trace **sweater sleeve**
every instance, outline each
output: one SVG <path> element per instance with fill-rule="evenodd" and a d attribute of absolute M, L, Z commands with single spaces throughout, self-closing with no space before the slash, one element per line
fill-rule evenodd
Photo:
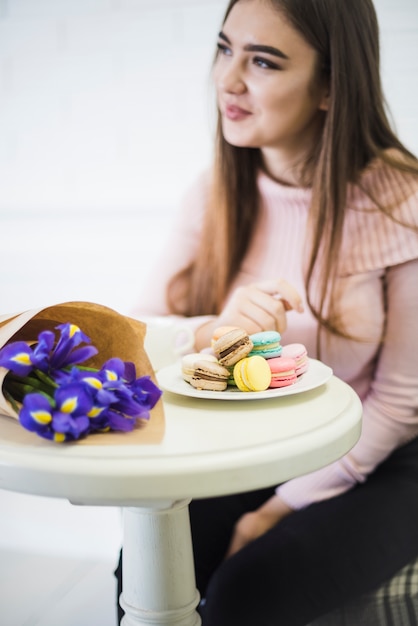
<path fill-rule="evenodd" d="M 369 391 L 363 403 L 363 425 L 361 437 L 352 450 L 341 459 L 322 469 L 302 477 L 294 479 L 278 487 L 277 493 L 291 508 L 300 509 L 312 503 L 330 498 L 346 492 L 357 483 L 364 482 L 369 474 L 397 448 L 408 442 L 418 435 L 418 386 L 417 382 L 418 362 L 418 335 L 415 322 L 418 318 L 418 291 L 417 287 L 418 259 L 389 268 L 386 272 L 386 337 L 379 354 L 374 378 Z"/>

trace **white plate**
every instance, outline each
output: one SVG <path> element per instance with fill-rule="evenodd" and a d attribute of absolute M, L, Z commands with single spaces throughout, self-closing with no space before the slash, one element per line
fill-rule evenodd
<path fill-rule="evenodd" d="M 309 368 L 307 372 L 299 377 L 296 383 L 286 387 L 280 388 L 270 389 L 260 392 L 242 392 L 233 387 L 228 387 L 227 391 L 216 391 L 200 390 L 196 389 L 182 378 L 180 362 L 161 369 L 157 374 L 158 383 L 162 389 L 179 395 L 197 398 L 224 400 L 237 400 L 266 399 L 289 395 L 299 394 L 321 386 L 329 380 L 333 373 L 332 369 L 316 359 L 309 359 Z"/>

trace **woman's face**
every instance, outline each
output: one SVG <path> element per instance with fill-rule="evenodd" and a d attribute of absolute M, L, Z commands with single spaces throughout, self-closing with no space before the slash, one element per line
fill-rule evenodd
<path fill-rule="evenodd" d="M 320 109 L 326 110 L 326 88 L 317 83 L 317 53 L 267 0 L 241 0 L 234 5 L 225 22 L 218 41 L 219 50 L 214 69 L 214 77 L 224 136 L 227 142 L 235 146 L 260 148 L 266 160 L 279 158 L 293 161 L 306 153 L 315 139 L 320 120 Z"/>

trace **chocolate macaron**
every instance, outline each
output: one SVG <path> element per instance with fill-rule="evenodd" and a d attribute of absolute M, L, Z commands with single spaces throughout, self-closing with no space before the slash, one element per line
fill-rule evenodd
<path fill-rule="evenodd" d="M 218 363 L 205 360 L 195 361 L 193 375 L 191 376 L 189 381 L 192 386 L 198 389 L 213 391 L 223 391 L 227 388 L 228 380 L 230 376 L 230 371 Z"/>
<path fill-rule="evenodd" d="M 253 348 L 253 344 L 249 336 L 246 331 L 240 328 L 236 328 L 229 331 L 223 335 L 216 341 L 214 343 L 212 348 L 220 364 L 226 367 L 232 366 L 240 360 L 248 355 Z"/>

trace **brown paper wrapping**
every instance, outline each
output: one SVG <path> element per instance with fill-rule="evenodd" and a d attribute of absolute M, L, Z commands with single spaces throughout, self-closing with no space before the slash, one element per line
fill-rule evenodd
<path fill-rule="evenodd" d="M 42 330 L 54 330 L 58 324 L 71 323 L 79 326 L 84 333 L 90 337 L 92 343 L 98 350 L 98 354 L 84 364 L 99 368 L 108 358 L 117 357 L 135 364 L 138 377 L 148 374 L 157 385 L 153 369 L 144 348 L 144 339 L 147 325 L 139 321 L 123 315 L 105 306 L 87 302 L 67 302 L 43 308 L 34 309 L 17 314 L 0 316 L 0 348 L 13 341 L 35 341 Z M 68 444 L 57 444 L 44 440 L 46 444 L 57 445 L 83 445 L 87 444 L 116 445 L 154 444 L 160 442 L 164 435 L 164 417 L 163 404 L 161 398 L 153 409 L 149 420 L 138 420 L 138 426 L 130 433 L 114 432 L 92 434 L 87 437 Z M 17 415 L 3 395 L 2 386 L 7 370 L 0 367 L 0 414 L 17 419 Z"/>

